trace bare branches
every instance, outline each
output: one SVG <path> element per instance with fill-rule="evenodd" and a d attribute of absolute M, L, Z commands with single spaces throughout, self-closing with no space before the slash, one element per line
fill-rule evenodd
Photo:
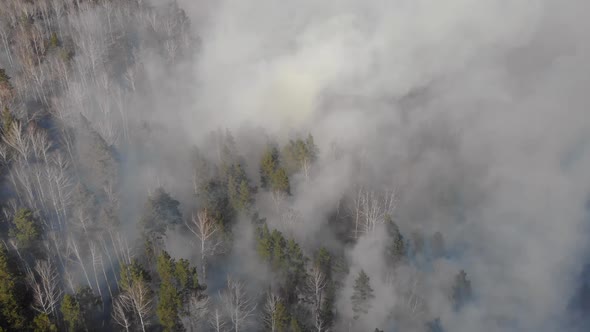
<path fill-rule="evenodd" d="M 221 332 L 225 330 L 225 327 L 226 323 L 223 318 L 222 314 L 218 308 L 216 308 L 212 313 L 210 316 L 209 321 L 210 325 L 215 332 Z"/>
<path fill-rule="evenodd" d="M 127 331 L 129 331 L 131 324 L 131 318 L 129 312 L 132 310 L 131 305 L 131 300 L 127 294 L 122 294 L 113 300 L 113 304 L 112 313 L 113 321 L 122 327 Z"/>
<path fill-rule="evenodd" d="M 278 330 L 278 326 L 279 322 L 277 320 L 277 315 L 278 307 L 282 299 L 278 296 L 269 292 L 267 296 L 266 301 L 264 307 L 263 316 L 263 320 L 268 329 L 272 332 L 276 332 Z"/>
<path fill-rule="evenodd" d="M 325 276 L 320 269 L 316 265 L 309 274 L 306 285 L 308 290 L 312 294 L 313 309 L 314 319 L 314 323 L 316 331 L 320 332 L 325 330 L 325 323 L 322 317 L 321 312 L 322 300 L 323 292 L 327 284 L 327 281 Z"/>
<path fill-rule="evenodd" d="M 152 295 L 148 285 L 142 280 L 136 280 L 127 291 L 127 294 L 130 300 L 131 305 L 138 317 L 142 328 L 142 331 L 146 331 L 147 324 L 149 321 L 149 316 L 153 309 Z"/>
<path fill-rule="evenodd" d="M 256 305 L 252 299 L 248 296 L 243 282 L 236 280 L 231 277 L 228 277 L 226 290 L 220 294 L 221 301 L 226 315 L 228 316 L 233 326 L 232 331 L 238 332 L 245 327 L 256 309 Z"/>
<path fill-rule="evenodd" d="M 49 261 L 37 261 L 34 268 L 34 271 L 29 271 L 27 278 L 29 284 L 33 291 L 33 309 L 43 313 L 49 316 L 57 314 L 57 306 L 60 300 L 62 293 L 60 286 L 60 278 L 53 264 Z"/>
<path fill-rule="evenodd" d="M 361 234 L 369 234 L 374 232 L 379 224 L 384 224 L 388 218 L 392 218 L 396 205 L 396 196 L 394 191 L 386 191 L 382 194 L 379 194 L 374 191 L 369 191 L 362 188 L 359 188 L 353 201 L 353 207 L 351 211 L 354 221 L 354 227 L 353 236 L 356 240 Z"/>
<path fill-rule="evenodd" d="M 209 297 L 203 295 L 196 292 L 194 292 L 189 298 L 186 304 L 186 318 L 190 327 L 190 331 L 199 331 L 201 326 L 205 321 L 205 319 L 209 313 L 209 309 L 210 301 Z"/>
<path fill-rule="evenodd" d="M 187 228 L 193 233 L 200 243 L 202 272 L 202 278 L 206 279 L 206 272 L 207 258 L 217 253 L 221 249 L 222 242 L 218 236 L 219 228 L 215 220 L 210 215 L 207 210 L 203 210 L 197 213 L 197 219 L 193 216 L 190 223 L 186 223 Z"/>

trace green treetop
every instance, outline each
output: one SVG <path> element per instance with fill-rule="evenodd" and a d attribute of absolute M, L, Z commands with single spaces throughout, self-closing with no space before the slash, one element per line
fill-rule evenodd
<path fill-rule="evenodd" d="M 41 233 L 41 229 L 33 215 L 33 213 L 30 209 L 22 208 L 17 211 L 17 212 L 14 218 L 14 228 L 10 231 L 9 235 L 15 238 L 20 246 L 24 248 L 28 248 L 36 241 L 40 239 Z"/>
<path fill-rule="evenodd" d="M 351 297 L 353 308 L 353 319 L 358 319 L 362 314 L 367 314 L 370 308 L 370 302 L 374 297 L 373 290 L 370 285 L 370 279 L 366 273 L 362 269 L 358 275 L 355 281 L 353 289 L 353 294 Z"/>

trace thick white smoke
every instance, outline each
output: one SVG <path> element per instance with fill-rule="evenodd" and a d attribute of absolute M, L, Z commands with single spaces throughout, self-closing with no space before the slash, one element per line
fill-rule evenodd
<path fill-rule="evenodd" d="M 194 103 L 181 115 L 197 135 L 212 125 L 233 128 L 249 125 L 261 126 L 283 139 L 293 131 L 314 133 L 324 154 L 316 174 L 332 175 L 322 188 L 297 187 L 294 204 L 317 207 L 321 212 L 310 212 L 306 219 L 325 218 L 320 202 L 326 202 L 326 211 L 351 187 L 351 168 L 346 157 L 336 166 L 328 157 L 332 141 L 351 150 L 363 151 L 366 175 L 379 183 L 397 183 L 400 191 L 399 215 L 402 231 L 420 228 L 432 233 L 439 229 L 449 236 L 449 245 L 460 253 L 450 261 L 469 272 L 477 298 L 473 306 L 458 316 L 431 300 L 432 316 L 439 316 L 450 331 L 491 331 L 515 328 L 530 331 L 560 331 L 580 267 L 586 234 L 583 228 L 586 217 L 585 204 L 590 184 L 589 116 L 587 87 L 589 79 L 587 25 L 582 14 L 589 6 L 581 1 L 570 0 L 562 3 L 540 0 L 514 1 L 492 0 L 300 1 L 242 0 L 214 2 L 186 0 L 183 5 L 193 16 L 202 43 L 194 64 L 195 78 Z M 380 261 L 361 244 L 352 250 L 353 261 L 367 267 Z M 441 192 L 460 197 L 459 212 L 452 212 L 436 199 Z M 318 221 L 303 223 L 302 237 L 314 235 Z"/>

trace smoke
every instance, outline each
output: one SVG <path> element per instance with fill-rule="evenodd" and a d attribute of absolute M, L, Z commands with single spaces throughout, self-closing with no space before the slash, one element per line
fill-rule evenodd
<path fill-rule="evenodd" d="M 230 128 L 237 135 L 237 144 L 250 168 L 246 170 L 252 179 L 258 177 L 256 166 L 268 135 L 282 141 L 311 131 L 322 153 L 308 181 L 300 177 L 293 178 L 293 197 L 286 203 L 299 213 L 295 224 L 287 232 L 308 248 L 337 243 L 326 227 L 330 215 L 360 184 L 380 190 L 395 190 L 398 195 L 396 220 L 405 236 L 417 228 L 427 234 L 443 231 L 451 255 L 435 261 L 429 271 L 400 270 L 395 283 L 383 276 L 383 238 L 365 236 L 346 250 L 351 269 L 338 300 L 343 325 L 351 316 L 349 298 L 356 273 L 362 268 L 370 275 L 376 298 L 364 328 L 391 328 L 390 308 L 404 304 L 400 290 L 420 275 L 423 295 L 427 303 L 427 318 L 439 317 L 448 331 L 562 331 L 569 325 L 567 307 L 576 289 L 576 280 L 584 263 L 587 212 L 585 208 L 590 185 L 590 117 L 587 109 L 590 72 L 587 62 L 589 51 L 584 14 L 589 6 L 577 0 L 558 3 L 545 0 L 414 0 L 271 1 L 265 0 L 179 1 L 191 19 L 192 36 L 198 36 L 198 47 L 172 65 L 158 54 L 143 54 L 141 65 L 147 74 L 138 81 L 139 100 L 129 100 L 127 119 L 88 106 L 92 121 L 99 124 L 105 118 L 133 134 L 121 145 L 123 218 L 135 220 L 143 200 L 136 194 L 163 184 L 182 201 L 186 219 L 194 206 L 188 147 L 204 142 L 211 129 Z M 476 297 L 469 307 L 457 313 L 449 309 L 446 290 L 459 269 L 467 270 Z M 242 262 L 238 268 L 253 278 L 261 267 L 249 253 L 228 260 Z M 280 215 L 259 195 L 261 211 L 271 225 L 280 225 Z M 245 236 L 235 246 L 243 254 L 254 240 Z M 173 247 L 179 256 L 192 257 L 194 248 Z M 236 234 L 251 234 L 250 228 L 240 221 Z M 105 98 L 97 89 L 95 99 Z"/>
<path fill-rule="evenodd" d="M 361 160 L 363 181 L 395 186 L 401 196 L 396 214 L 403 233 L 418 228 L 431 232 L 442 230 L 456 255 L 439 263 L 466 269 L 472 281 L 477 300 L 469 309 L 457 314 L 441 308 L 436 300 L 430 300 L 431 316 L 440 316 L 448 330 L 560 330 L 583 260 L 586 212 L 584 208 L 590 183 L 587 171 L 590 162 L 587 107 L 588 46 L 582 14 L 587 7 L 583 2 L 517 1 L 302 1 L 287 3 L 235 0 L 216 3 L 186 1 L 181 5 L 190 13 L 196 13 L 193 26 L 202 41 L 194 62 L 194 102 L 180 112 L 187 131 L 197 142 L 205 129 L 218 126 L 231 128 L 262 127 L 283 141 L 295 133 L 312 132 L 323 152 L 311 185 L 297 181 L 293 204 L 305 214 L 295 233 L 302 239 L 314 237 L 339 199 L 351 190 L 353 158 L 331 159 L 333 142 Z M 362 267 L 369 261 L 380 262 L 373 249 L 361 242 L 351 250 L 353 266 Z M 368 268 L 377 294 L 388 294 L 392 291 L 379 280 L 379 269 Z M 449 283 L 454 272 L 436 274 L 429 283 Z M 514 325 L 500 325 L 510 320 Z"/>

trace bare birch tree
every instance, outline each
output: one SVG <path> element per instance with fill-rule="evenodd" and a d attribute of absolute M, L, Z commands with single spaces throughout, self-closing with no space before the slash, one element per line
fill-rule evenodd
<path fill-rule="evenodd" d="M 244 283 L 231 277 L 228 277 L 226 290 L 222 293 L 220 295 L 221 302 L 225 312 L 232 324 L 232 329 L 234 332 L 238 332 L 246 327 L 256 308 L 256 303 L 248 296 Z"/>
<path fill-rule="evenodd" d="M 209 323 L 213 330 L 213 331 L 217 332 L 221 332 L 227 330 L 225 329 L 226 323 L 221 312 L 218 308 L 214 308 L 216 309 L 211 313 L 209 320 Z"/>
<path fill-rule="evenodd" d="M 151 315 L 153 308 L 153 303 L 151 291 L 146 283 L 142 280 L 135 280 L 131 286 L 126 292 L 130 300 L 131 305 L 136 314 L 139 319 L 142 331 L 145 332 L 149 321 L 149 316 Z"/>
<path fill-rule="evenodd" d="M 282 299 L 278 296 L 269 292 L 267 296 L 266 301 L 264 305 L 263 318 L 264 323 L 271 332 L 276 332 L 278 329 L 277 314 L 278 306 Z"/>
<path fill-rule="evenodd" d="M 57 314 L 58 306 L 62 293 L 60 286 L 60 277 L 51 261 L 36 261 L 34 270 L 27 273 L 27 278 L 29 285 L 33 291 L 33 302 L 32 306 L 35 310 L 50 316 Z"/>
<path fill-rule="evenodd" d="M 382 194 L 376 193 L 378 192 L 366 190 L 361 187 L 358 190 L 353 201 L 353 207 L 351 210 L 351 214 L 354 220 L 354 225 L 353 236 L 356 240 L 362 234 L 374 233 L 378 225 L 386 222 L 387 218 L 391 218 L 396 206 L 396 197 L 394 191 L 386 191 Z"/>
<path fill-rule="evenodd" d="M 318 267 L 314 265 L 314 268 L 310 272 L 308 276 L 306 286 L 312 297 L 312 300 L 315 330 L 321 332 L 325 330 L 325 323 L 322 318 L 321 311 L 323 293 L 327 283 L 326 277 Z"/>
<path fill-rule="evenodd" d="M 219 228 L 215 220 L 210 215 L 207 210 L 202 210 L 197 213 L 197 217 L 193 216 L 190 223 L 186 223 L 187 228 L 191 231 L 200 242 L 202 278 L 206 280 L 207 262 L 208 257 L 214 255 L 220 251 L 222 243 L 221 239 L 218 236 Z"/>
<path fill-rule="evenodd" d="M 131 321 L 130 311 L 132 311 L 131 305 L 131 301 L 127 294 L 122 294 L 115 298 L 113 302 L 112 313 L 112 317 L 114 322 L 119 325 L 123 328 L 128 332 L 132 326 Z"/>

